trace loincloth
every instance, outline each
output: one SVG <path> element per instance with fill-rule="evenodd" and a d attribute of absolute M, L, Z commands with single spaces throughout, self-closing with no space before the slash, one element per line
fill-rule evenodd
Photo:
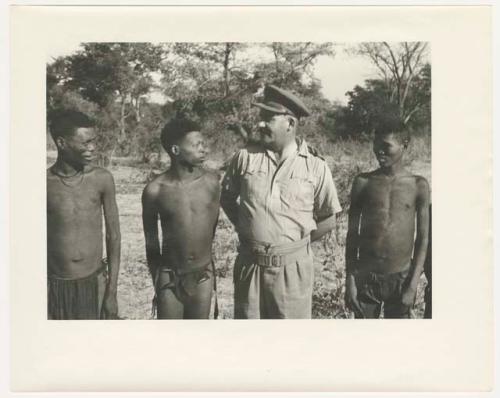
<path fill-rule="evenodd" d="M 158 295 L 161 291 L 171 289 L 178 300 L 183 302 L 184 298 L 193 296 L 198 288 L 199 285 L 210 278 L 210 272 L 213 276 L 215 296 L 215 307 L 214 318 L 217 319 L 218 315 L 217 292 L 215 269 L 214 261 L 212 261 L 204 266 L 187 269 L 176 269 L 166 266 L 157 267 L 154 279 L 154 286 L 155 294 L 152 303 L 152 316 L 155 316 L 157 305 Z M 169 282 L 160 285 L 160 273 L 169 273 Z"/>
<path fill-rule="evenodd" d="M 48 319 L 61 320 L 88 319 L 100 319 L 99 309 L 100 307 L 98 277 L 106 271 L 107 265 L 104 261 L 101 267 L 89 276 L 77 279 L 64 279 L 49 275 L 47 279 L 48 307 Z"/>

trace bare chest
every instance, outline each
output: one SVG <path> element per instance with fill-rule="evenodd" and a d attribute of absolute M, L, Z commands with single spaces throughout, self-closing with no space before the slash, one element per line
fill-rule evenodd
<path fill-rule="evenodd" d="M 363 206 L 364 210 L 372 214 L 385 213 L 390 213 L 394 215 L 402 214 L 414 214 L 416 203 L 416 185 L 413 178 L 401 178 L 396 180 L 374 179 L 369 181 L 363 193 Z"/>
<path fill-rule="evenodd" d="M 101 209 L 101 193 L 96 186 L 89 181 L 83 181 L 78 184 L 72 185 L 68 182 L 64 183 L 58 178 L 52 178 L 47 180 L 47 210 L 49 214 L 65 217 L 86 217 L 100 213 Z"/>
<path fill-rule="evenodd" d="M 202 182 L 194 182 L 187 184 L 179 184 L 163 187 L 157 198 L 157 205 L 161 214 L 168 216 L 175 217 L 189 215 L 194 216 L 205 217 L 215 211 L 218 207 L 219 202 L 216 188 Z"/>

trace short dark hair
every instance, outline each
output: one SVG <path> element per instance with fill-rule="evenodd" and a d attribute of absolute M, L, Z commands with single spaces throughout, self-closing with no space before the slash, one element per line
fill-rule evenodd
<path fill-rule="evenodd" d="M 49 126 L 50 132 L 54 140 L 58 137 L 67 137 L 72 135 L 76 129 L 82 127 L 86 128 L 95 127 L 95 121 L 87 115 L 79 111 L 71 109 L 56 109 L 49 112 L 48 117 Z"/>
<path fill-rule="evenodd" d="M 387 113 L 378 117 L 375 124 L 374 133 L 375 137 L 384 135 L 393 134 L 404 144 L 408 144 L 410 140 L 410 135 L 407 127 L 403 122 L 400 116 L 391 113 Z"/>
<path fill-rule="evenodd" d="M 171 155 L 171 146 L 178 143 L 189 133 L 195 131 L 200 131 L 200 125 L 196 122 L 194 120 L 183 117 L 181 118 L 175 117 L 167 122 L 163 128 L 161 134 L 161 143 L 164 149 Z"/>

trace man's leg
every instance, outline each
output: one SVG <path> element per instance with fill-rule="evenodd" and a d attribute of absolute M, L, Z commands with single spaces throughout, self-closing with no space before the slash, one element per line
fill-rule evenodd
<path fill-rule="evenodd" d="M 425 289 L 425 296 L 424 301 L 425 299 L 425 305 L 424 318 L 427 319 L 432 319 L 432 286 L 431 282 L 429 282 Z"/>
<path fill-rule="evenodd" d="M 262 285 L 262 289 L 264 313 L 263 318 L 274 319 L 311 319 L 312 305 L 312 294 L 314 278 L 313 258 L 311 254 L 305 252 L 303 256 L 292 262 L 279 267 L 263 268 Z"/>
<path fill-rule="evenodd" d="M 97 314 L 99 314 L 98 319 L 106 319 L 106 315 L 103 310 L 102 308 L 107 282 L 107 271 L 105 271 L 97 275 L 98 295 L 98 310 Z"/>
<path fill-rule="evenodd" d="M 376 319 L 380 318 L 382 307 L 382 301 L 380 297 L 380 287 L 377 281 L 370 277 L 371 273 L 360 273 L 355 276 L 355 281 L 357 289 L 357 297 L 362 313 L 355 311 L 355 319 Z"/>
<path fill-rule="evenodd" d="M 158 277 L 156 293 L 157 319 L 183 319 L 184 306 L 176 295 L 176 288 L 173 273 L 170 271 L 160 270 Z"/>
<path fill-rule="evenodd" d="M 384 319 L 411 319 L 411 306 L 405 306 L 400 302 L 384 302 Z"/>
<path fill-rule="evenodd" d="M 253 263 L 243 255 L 239 254 L 235 263 L 233 279 L 234 285 L 234 319 L 259 319 L 261 316 L 260 307 L 261 303 L 260 290 L 260 270 L 259 266 Z"/>
<path fill-rule="evenodd" d="M 409 281 L 408 280 L 408 272 L 401 272 L 394 274 L 388 275 L 381 284 L 381 288 L 384 300 L 384 318 L 389 319 L 407 319 L 411 318 L 411 314 L 412 306 L 404 306 L 401 301 L 402 294 Z"/>
<path fill-rule="evenodd" d="M 187 283 L 187 279 L 193 279 L 189 282 L 193 284 L 192 292 L 183 291 L 184 315 L 184 319 L 208 319 L 210 314 L 212 296 L 215 276 L 210 268 L 201 273 L 196 272 L 185 277 Z M 200 277 L 204 278 L 200 281 Z"/>

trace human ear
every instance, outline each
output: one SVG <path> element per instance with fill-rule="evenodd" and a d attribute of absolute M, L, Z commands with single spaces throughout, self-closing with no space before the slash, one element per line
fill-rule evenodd
<path fill-rule="evenodd" d="M 179 155 L 180 151 L 180 149 L 178 145 L 172 145 L 171 150 L 172 154 L 177 155 L 175 156 Z"/>
<path fill-rule="evenodd" d="M 58 148 L 64 148 L 65 145 L 65 141 L 63 137 L 59 136 L 57 138 L 56 136 L 55 143 Z"/>

